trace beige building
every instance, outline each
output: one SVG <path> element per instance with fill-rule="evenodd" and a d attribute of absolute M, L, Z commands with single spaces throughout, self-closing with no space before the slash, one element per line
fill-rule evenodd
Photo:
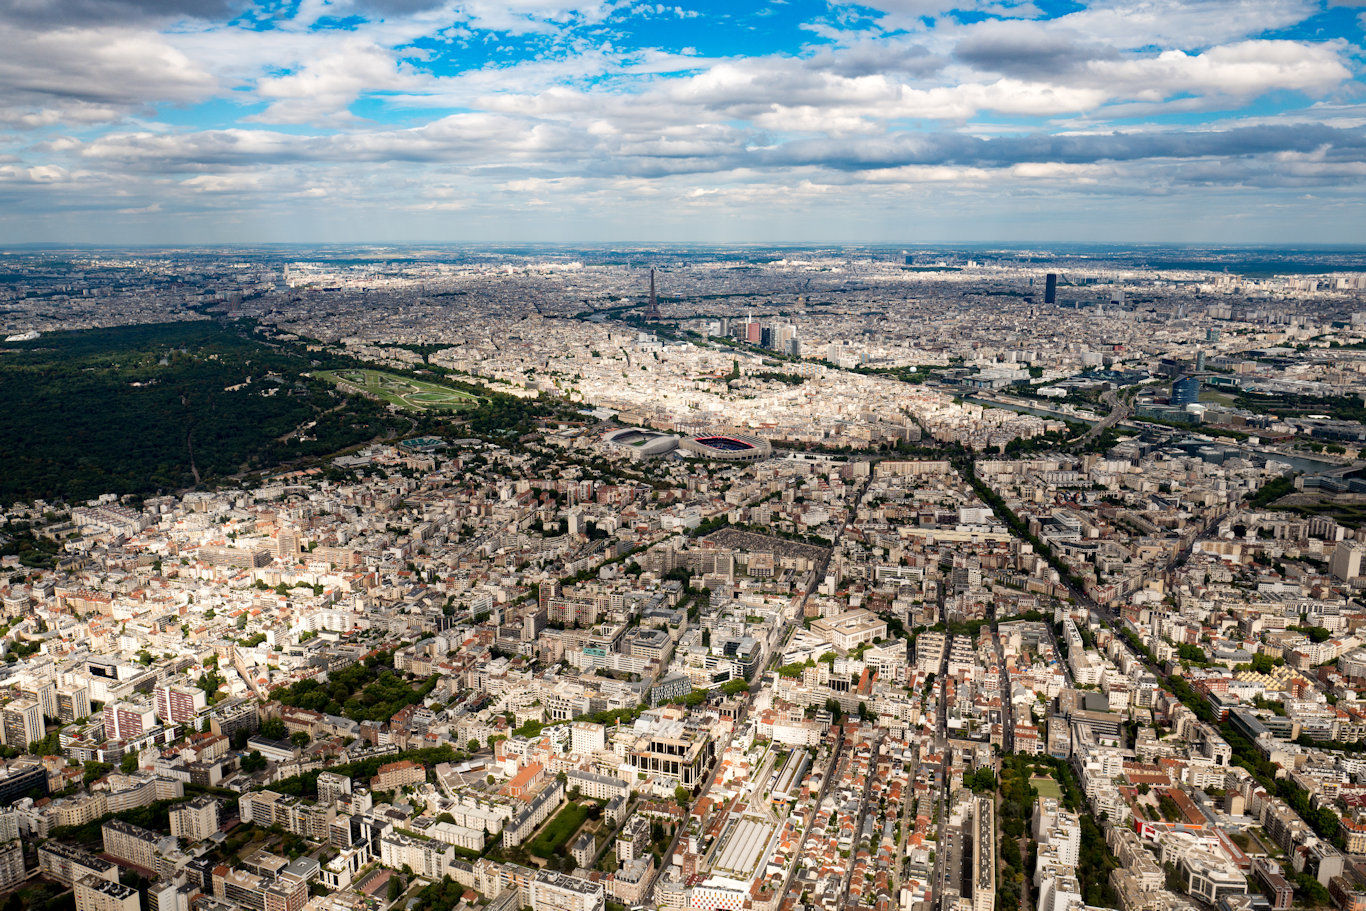
<path fill-rule="evenodd" d="M 124 821 L 115 819 L 104 823 L 101 829 L 103 841 L 104 853 L 115 859 L 149 871 L 156 871 L 157 842 L 162 837 L 155 833 Z"/>
<path fill-rule="evenodd" d="M 12 700 L 0 710 L 0 731 L 5 745 L 26 752 L 29 744 L 43 739 L 46 734 L 41 704 L 34 698 L 21 698 Z"/>
<path fill-rule="evenodd" d="M 19 885 L 26 877 L 22 845 L 20 841 L 16 839 L 0 845 L 0 892 L 6 891 Z"/>
<path fill-rule="evenodd" d="M 140 901 L 137 889 L 91 875 L 86 875 L 74 883 L 74 894 L 76 911 L 140 911 Z"/>
<path fill-rule="evenodd" d="M 603 885 L 558 872 L 540 870 L 530 881 L 528 889 L 529 904 L 534 911 L 602 911 L 605 907 L 605 890 Z"/>
<path fill-rule="evenodd" d="M 171 835 L 193 843 L 207 839 L 219 829 L 219 805 L 217 800 L 209 795 L 202 795 L 173 809 L 170 814 L 170 829 Z"/>
<path fill-rule="evenodd" d="M 1363 555 L 1363 548 L 1357 543 L 1344 541 L 1337 544 L 1332 556 L 1330 564 L 1330 572 L 1335 578 L 1345 581 L 1350 581 L 1362 575 Z"/>
<path fill-rule="evenodd" d="M 871 643 L 875 640 L 885 638 L 887 633 L 887 624 L 871 612 L 863 609 L 855 609 L 833 616 L 813 621 L 810 628 L 811 632 L 829 641 L 835 648 L 845 652 L 852 650 L 864 643 Z"/>
<path fill-rule="evenodd" d="M 380 839 L 382 865 L 398 870 L 406 865 L 419 875 L 438 880 L 447 874 L 449 866 L 455 857 L 450 845 L 432 839 L 413 837 L 397 832 L 386 832 Z"/>
<path fill-rule="evenodd" d="M 370 787 L 372 791 L 394 789 L 420 783 L 426 780 L 426 769 L 421 764 L 406 760 L 403 760 L 383 765 L 378 768 L 376 776 L 371 780 Z"/>
<path fill-rule="evenodd" d="M 39 870 L 42 875 L 66 884 L 72 884 L 77 880 L 89 874 L 113 882 L 117 882 L 119 873 L 118 865 L 81 849 L 56 841 L 50 841 L 39 846 L 38 851 Z"/>

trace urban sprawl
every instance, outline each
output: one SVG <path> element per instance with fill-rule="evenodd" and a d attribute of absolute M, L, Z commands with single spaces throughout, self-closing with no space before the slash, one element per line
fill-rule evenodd
<path fill-rule="evenodd" d="M 8 255 L 0 302 L 6 353 L 76 330 L 210 320 L 312 357 L 342 395 L 366 396 L 415 421 L 445 406 L 452 432 L 375 440 L 323 459 L 179 491 L 4 503 L 4 558 L 0 725 L 0 889 L 26 907 L 83 911 L 600 911 L 644 908 L 707 911 L 1268 911 L 1317 906 L 1366 911 L 1366 425 L 1366 271 L 1241 275 L 1236 265 L 1160 267 L 1102 257 L 789 250 L 721 256 L 702 251 L 347 254 L 119 252 Z M 484 396 L 539 407 L 533 429 L 512 435 L 461 430 L 460 413 Z M 262 375 L 242 395 L 291 394 Z"/>

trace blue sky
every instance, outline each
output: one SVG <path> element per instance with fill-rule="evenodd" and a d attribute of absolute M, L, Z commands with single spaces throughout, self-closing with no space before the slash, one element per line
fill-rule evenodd
<path fill-rule="evenodd" d="M 0 242 L 201 243 L 273 241 L 863 241 L 1084 240 L 1259 243 L 1358 242 L 1366 225 L 1366 117 L 1361 80 L 1364 0 L 1110 0 L 1106 2 L 879 0 L 858 4 L 796 0 L 650 3 L 610 0 L 574 5 L 548 0 L 0 0 Z"/>

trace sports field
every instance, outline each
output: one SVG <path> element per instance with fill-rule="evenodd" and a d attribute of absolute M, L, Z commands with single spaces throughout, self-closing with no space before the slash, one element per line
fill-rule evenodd
<path fill-rule="evenodd" d="M 1049 777 L 1035 776 L 1030 778 L 1030 784 L 1038 793 L 1039 797 L 1049 797 L 1057 799 L 1062 799 L 1062 791 L 1057 781 Z"/>
<path fill-rule="evenodd" d="M 358 370 L 320 371 L 318 377 L 343 387 L 358 390 L 398 406 L 416 410 L 432 410 L 457 411 L 476 406 L 482 401 L 479 397 L 453 388 L 411 379 L 375 370 L 359 369 Z"/>

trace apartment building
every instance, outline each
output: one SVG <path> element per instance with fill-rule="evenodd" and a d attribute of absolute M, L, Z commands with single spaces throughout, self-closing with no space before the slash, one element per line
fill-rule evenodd
<path fill-rule="evenodd" d="M 528 900 L 533 911 L 602 911 L 605 907 L 605 891 L 602 885 L 562 873 L 551 871 L 539 871 L 531 878 L 528 888 Z"/>
<path fill-rule="evenodd" d="M 381 862 L 384 866 L 399 869 L 406 865 L 417 874 L 438 880 L 445 876 L 454 857 L 454 853 L 450 845 L 431 839 L 410 836 L 390 831 L 380 837 Z"/>
<path fill-rule="evenodd" d="M 198 842 L 208 838 L 219 830 L 219 802 L 210 795 L 202 795 L 176 807 L 170 812 L 170 835 L 192 842 Z"/>
<path fill-rule="evenodd" d="M 402 760 L 380 766 L 375 776 L 371 780 L 370 785 L 371 791 L 391 790 L 424 782 L 426 778 L 426 769 L 422 764 L 406 760 Z"/>
<path fill-rule="evenodd" d="M 73 723 L 80 719 L 89 717 L 91 713 L 90 697 L 88 688 L 83 686 L 58 688 L 56 695 L 57 711 L 56 717 L 63 723 Z"/>
<path fill-rule="evenodd" d="M 7 703 L 0 711 L 0 735 L 5 745 L 23 752 L 27 751 L 29 744 L 43 739 L 46 734 L 42 706 L 35 698 L 18 698 Z"/>
<path fill-rule="evenodd" d="M 110 881 L 93 875 L 87 874 L 76 881 L 73 886 L 76 911 L 140 911 L 140 899 L 138 890 L 115 881 Z"/>
<path fill-rule="evenodd" d="M 105 734 L 111 739 L 120 739 L 125 740 L 137 738 L 149 732 L 158 726 L 155 708 L 149 703 L 126 700 L 108 703 L 104 709 Z"/>
<path fill-rule="evenodd" d="M 616 796 L 629 794 L 629 785 L 622 779 L 579 770 L 570 770 L 567 774 L 567 785 L 570 790 L 577 788 L 581 795 L 597 800 L 610 800 Z"/>
<path fill-rule="evenodd" d="M 78 848 L 59 842 L 48 842 L 38 847 L 39 872 L 43 875 L 67 885 L 73 885 L 76 880 L 88 875 L 114 882 L 118 881 L 119 865 Z"/>
<path fill-rule="evenodd" d="M 347 797 L 352 793 L 352 782 L 349 777 L 329 772 L 321 772 L 318 777 L 316 784 L 319 804 L 331 804 Z"/>
<path fill-rule="evenodd" d="M 155 687 L 153 694 L 155 715 L 164 723 L 185 723 L 194 719 L 207 706 L 206 695 L 203 690 L 169 685 Z"/>
<path fill-rule="evenodd" d="M 9 890 L 17 886 L 25 880 L 26 874 L 22 844 L 16 837 L 0 846 L 0 892 Z"/>
<path fill-rule="evenodd" d="M 570 727 L 571 741 L 571 751 L 576 754 L 588 755 L 605 748 L 605 727 L 601 724 L 580 721 L 573 723 Z"/>
<path fill-rule="evenodd" d="M 104 853 L 117 860 L 150 871 L 157 870 L 157 844 L 163 836 L 124 821 L 115 819 L 104 823 L 101 828 Z"/>
<path fill-rule="evenodd" d="M 564 785 L 557 780 L 552 781 L 527 803 L 525 807 L 513 816 L 504 827 L 502 835 L 504 847 L 514 847 L 521 844 L 533 834 L 536 829 L 563 802 L 565 793 Z"/>

